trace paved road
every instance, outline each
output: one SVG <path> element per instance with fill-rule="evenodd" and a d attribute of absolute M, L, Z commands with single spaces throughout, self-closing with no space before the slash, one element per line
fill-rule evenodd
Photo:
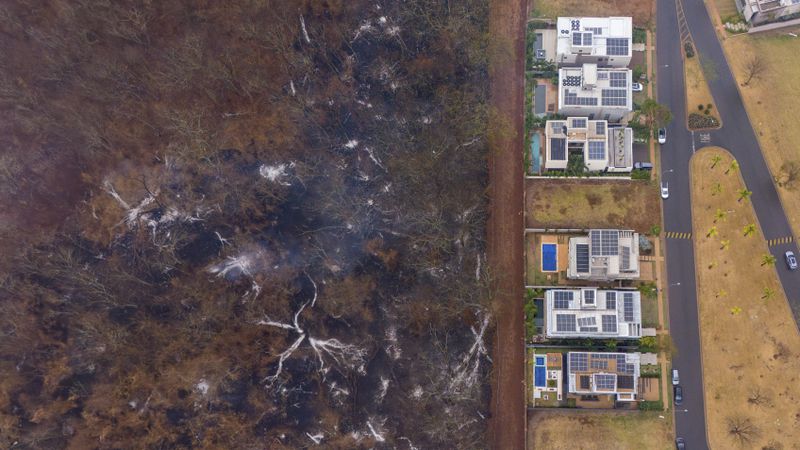
<path fill-rule="evenodd" d="M 683 71 L 675 0 L 657 0 L 657 76 L 659 101 L 668 105 L 675 119 L 668 127 L 668 143 L 661 147 L 662 178 L 669 183 L 670 199 L 664 203 L 665 231 L 692 232 L 691 204 L 688 174 L 689 162 L 694 150 L 707 145 L 719 145 L 729 150 L 739 162 L 746 185 L 753 193 L 751 197 L 761 227 L 767 239 L 791 236 L 791 231 L 743 104 L 706 9 L 701 0 L 684 0 L 683 5 L 689 29 L 701 57 L 714 63 L 718 77 L 708 82 L 723 123 L 723 129 L 702 136 L 700 132 L 693 134 L 686 129 L 686 119 Z M 666 246 L 670 324 L 671 334 L 678 351 L 673 360 L 674 367 L 679 369 L 685 398 L 683 405 L 676 408 L 676 434 L 686 439 L 688 448 L 708 448 L 706 437 L 695 273 L 692 240 L 668 239 Z M 800 317 L 800 276 L 789 271 L 779 262 L 778 271 L 796 318 Z M 790 248 L 798 253 L 795 242 L 772 247 L 771 251 L 782 262 L 782 253 Z"/>

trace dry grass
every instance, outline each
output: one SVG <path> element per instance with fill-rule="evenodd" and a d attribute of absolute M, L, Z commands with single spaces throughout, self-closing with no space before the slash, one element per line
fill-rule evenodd
<path fill-rule="evenodd" d="M 635 26 L 646 27 L 654 23 L 654 17 L 651 0 L 533 0 L 532 16 L 537 17 L 556 18 L 560 16 L 591 17 L 628 16 L 632 17 Z"/>
<path fill-rule="evenodd" d="M 738 201 L 738 190 L 744 186 L 737 171 L 725 174 L 733 157 L 720 149 L 705 149 L 695 155 L 691 164 L 693 214 L 706 406 L 707 411 L 709 443 L 712 448 L 733 448 L 737 443 L 729 433 L 729 421 L 736 417 L 750 421 L 757 431 L 744 448 L 760 448 L 771 442 L 790 448 L 800 440 L 800 430 L 797 426 L 800 396 L 797 377 L 800 361 L 795 353 L 800 349 L 800 338 L 774 268 L 770 264 L 762 265 L 762 256 L 769 253 L 760 230 L 749 237 L 744 236 L 743 227 L 757 221 L 749 201 Z M 714 154 L 724 157 L 714 169 L 710 169 Z M 717 210 L 728 212 L 725 218 L 716 218 Z M 712 227 L 716 227 L 716 236 L 709 236 Z M 729 247 L 723 250 L 723 241 L 729 241 Z M 765 289 L 772 290 L 772 295 L 766 295 Z"/>
<path fill-rule="evenodd" d="M 687 108 L 687 115 L 693 113 L 698 113 L 703 114 L 704 112 L 697 107 L 702 104 L 705 110 L 709 104 L 713 105 L 712 114 L 715 117 L 719 117 L 716 113 L 716 106 L 707 83 L 699 57 L 695 56 L 690 58 L 685 58 L 684 68 L 685 72 Z"/>
<path fill-rule="evenodd" d="M 735 0 L 714 0 L 714 5 L 716 9 L 719 14 L 721 20 L 738 14 L 738 10 L 736 6 Z"/>
<path fill-rule="evenodd" d="M 673 416 L 667 415 L 662 420 L 657 412 L 634 412 L 630 413 L 610 412 L 601 413 L 569 412 L 553 412 L 548 411 L 529 413 L 527 449 L 566 449 L 674 449 L 671 420 Z"/>
<path fill-rule="evenodd" d="M 800 59 L 796 58 L 800 50 L 800 40 L 782 35 L 744 35 L 726 39 L 723 43 L 727 58 L 736 78 L 740 84 L 747 78 L 745 74 L 745 64 L 754 54 L 760 54 L 765 60 L 768 68 L 764 76 L 751 82 L 749 86 L 740 89 L 748 113 L 769 167 L 773 175 L 780 174 L 782 165 L 789 161 L 800 162 L 800 155 L 796 152 L 800 145 L 800 127 L 796 126 L 794 114 L 788 113 L 797 109 L 797 94 L 800 90 Z M 777 187 L 786 211 L 800 211 L 800 189 L 784 187 Z M 787 214 L 795 235 L 800 235 L 800 214 Z"/>
<path fill-rule="evenodd" d="M 536 179 L 526 181 L 526 228 L 631 228 L 642 233 L 648 232 L 653 225 L 660 224 L 660 208 L 658 194 L 656 187 L 643 181 L 570 180 L 563 179 Z"/>

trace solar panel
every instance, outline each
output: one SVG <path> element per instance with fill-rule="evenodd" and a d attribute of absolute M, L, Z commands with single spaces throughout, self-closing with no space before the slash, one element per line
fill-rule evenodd
<path fill-rule="evenodd" d="M 572 119 L 572 127 L 575 128 L 586 128 L 587 124 L 587 119 L 581 118 L 576 118 Z"/>
<path fill-rule="evenodd" d="M 588 141 L 588 159 L 593 160 L 605 160 L 605 141 Z"/>
<path fill-rule="evenodd" d="M 562 85 L 564 86 L 571 87 L 577 87 L 581 86 L 581 76 L 579 75 L 568 75 L 563 77 Z"/>
<path fill-rule="evenodd" d="M 592 256 L 613 256 L 618 254 L 619 250 L 619 233 L 615 230 L 590 230 L 591 252 Z"/>
<path fill-rule="evenodd" d="M 590 382 L 590 376 L 588 375 L 583 375 L 579 377 L 580 390 L 589 390 L 591 385 Z"/>
<path fill-rule="evenodd" d="M 569 309 L 569 303 L 573 298 L 573 292 L 569 291 L 553 291 L 554 305 L 554 309 Z"/>
<path fill-rule="evenodd" d="M 585 303 L 590 304 L 595 304 L 595 296 L 596 292 L 595 291 L 590 289 L 587 289 L 582 291 L 584 304 Z"/>
<path fill-rule="evenodd" d="M 633 293 L 623 293 L 623 317 L 626 322 L 634 322 L 634 308 Z"/>
<path fill-rule="evenodd" d="M 630 268 L 630 247 L 626 246 L 622 246 L 621 249 L 621 269 L 625 270 L 629 270 Z"/>
<path fill-rule="evenodd" d="M 551 160 L 567 160 L 566 151 L 566 138 L 550 138 L 550 156 Z"/>
<path fill-rule="evenodd" d="M 601 104 L 604 106 L 625 106 L 627 103 L 627 91 L 624 89 L 601 89 Z"/>
<path fill-rule="evenodd" d="M 564 97 L 564 105 L 576 106 L 597 106 L 598 99 L 594 97 L 580 97 L 575 93 L 565 92 Z"/>
<path fill-rule="evenodd" d="M 569 355 L 569 368 L 570 372 L 580 372 L 588 370 L 588 354 L 581 352 L 570 352 Z"/>
<path fill-rule="evenodd" d="M 603 71 L 597 73 L 597 79 L 600 80 L 607 80 L 608 78 L 608 72 Z"/>
<path fill-rule="evenodd" d="M 598 329 L 595 325 L 594 327 L 580 327 L 580 332 L 585 333 L 595 333 L 599 330 Z"/>
<path fill-rule="evenodd" d="M 580 46 L 582 42 L 582 33 L 573 33 L 572 38 L 572 45 L 576 46 Z"/>
<path fill-rule="evenodd" d="M 610 80 L 609 85 L 612 87 L 620 87 L 622 88 L 627 87 L 627 73 L 619 72 L 610 72 Z"/>
<path fill-rule="evenodd" d="M 606 309 L 609 310 L 615 310 L 616 308 L 616 294 L 618 294 L 614 291 L 609 291 L 607 292 L 606 293 Z"/>
<path fill-rule="evenodd" d="M 628 39 L 622 38 L 607 38 L 606 41 L 606 54 L 612 56 L 628 56 Z"/>
<path fill-rule="evenodd" d="M 556 330 L 562 332 L 572 332 L 576 331 L 576 322 L 574 314 L 556 314 Z"/>
<path fill-rule="evenodd" d="M 592 44 L 592 33 L 590 32 L 586 32 L 584 33 L 583 34 L 583 46 L 591 46 Z"/>
<path fill-rule="evenodd" d="M 596 326 L 596 318 L 594 317 L 586 317 L 582 318 L 577 319 L 579 327 L 583 327 Z"/>
<path fill-rule="evenodd" d="M 551 132 L 556 133 L 561 133 L 564 126 L 565 122 L 561 121 L 552 121 L 551 124 Z"/>
<path fill-rule="evenodd" d="M 590 367 L 593 369 L 608 370 L 608 360 L 606 359 L 593 358 L 590 363 Z"/>
<path fill-rule="evenodd" d="M 584 30 L 592 32 L 594 36 L 602 35 L 602 28 L 598 27 L 584 27 Z"/>
<path fill-rule="evenodd" d="M 589 244 L 576 244 L 576 269 L 577 273 L 589 273 Z"/>
<path fill-rule="evenodd" d="M 602 121 L 597 121 L 595 125 L 596 127 L 596 134 L 605 134 L 606 128 L 606 122 Z"/>
<path fill-rule="evenodd" d="M 608 374 L 594 374 L 595 390 L 614 391 L 616 386 L 616 375 Z"/>
<path fill-rule="evenodd" d="M 604 315 L 601 317 L 602 325 L 602 331 L 606 333 L 617 333 L 617 315 Z"/>
<path fill-rule="evenodd" d="M 634 389 L 634 377 L 629 375 L 623 375 L 617 377 L 617 389 Z"/>

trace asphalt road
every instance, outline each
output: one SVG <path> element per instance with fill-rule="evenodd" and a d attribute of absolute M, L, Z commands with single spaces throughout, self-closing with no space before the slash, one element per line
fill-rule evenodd
<path fill-rule="evenodd" d="M 723 129 L 708 133 L 692 133 L 687 131 L 682 57 L 675 0 L 657 0 L 657 82 L 659 101 L 667 105 L 673 113 L 673 121 L 667 128 L 667 143 L 661 147 L 662 179 L 669 184 L 670 198 L 663 203 L 665 231 L 692 232 L 691 200 L 688 174 L 690 159 L 695 151 L 707 145 L 716 145 L 728 149 L 738 161 L 747 188 L 753 192 L 751 199 L 764 235 L 769 240 L 793 235 L 732 75 L 704 4 L 701 0 L 683 0 L 683 6 L 688 26 L 698 52 L 704 60 L 713 62 L 718 76 L 708 82 L 723 124 Z M 686 239 L 666 239 L 670 332 L 677 349 L 672 365 L 679 370 L 684 394 L 684 404 L 675 408 L 676 434 L 687 440 L 687 449 L 707 448 L 697 303 L 692 240 Z M 790 272 L 783 263 L 783 254 L 787 249 L 798 253 L 797 245 L 793 242 L 769 248 L 778 259 L 778 272 L 796 319 L 800 316 L 800 274 Z"/>

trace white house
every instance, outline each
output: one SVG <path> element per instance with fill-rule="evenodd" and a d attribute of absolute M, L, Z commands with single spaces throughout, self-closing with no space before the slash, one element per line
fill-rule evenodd
<path fill-rule="evenodd" d="M 632 82 L 632 71 L 624 68 L 600 68 L 595 64 L 586 63 L 579 67 L 568 67 L 559 69 L 559 89 L 558 112 L 563 115 L 570 116 L 583 116 L 592 119 L 600 119 L 615 122 L 619 121 L 633 109 Z"/>
<path fill-rule="evenodd" d="M 567 273 L 567 278 L 601 281 L 627 280 L 640 278 L 639 257 L 639 234 L 631 230 L 620 230 L 594 229 L 589 231 L 589 236 L 574 237 L 569 239 L 569 263 Z"/>
<path fill-rule="evenodd" d="M 640 376 L 640 357 L 639 353 L 569 352 L 567 359 L 568 381 L 568 390 L 569 394 L 588 395 L 615 395 L 617 401 L 635 401 L 638 393 L 638 380 Z"/>
<path fill-rule="evenodd" d="M 746 21 L 757 25 L 782 20 L 786 20 L 790 16 L 795 17 L 794 15 L 800 13 L 800 0 L 736 0 L 737 7 L 744 17 Z"/>
<path fill-rule="evenodd" d="M 545 335 L 549 338 L 585 338 L 608 339 L 637 339 L 642 337 L 640 292 L 633 290 L 606 290 L 589 287 L 570 289 L 551 289 L 545 292 Z"/>
<path fill-rule="evenodd" d="M 550 120 L 546 122 L 545 131 L 545 169 L 567 169 L 569 153 L 578 152 L 582 154 L 585 167 L 590 171 L 603 172 L 630 172 L 633 168 L 633 132 L 631 128 L 625 128 L 621 127 L 609 128 L 607 120 L 590 120 L 584 117 L 570 117 L 565 120 Z"/>
<path fill-rule="evenodd" d="M 632 53 L 632 17 L 605 17 L 601 18 L 593 17 L 580 18 L 572 17 L 558 17 L 557 26 L 556 62 L 561 66 L 574 66 L 586 63 L 592 63 L 605 67 L 626 67 L 630 64 Z"/>

